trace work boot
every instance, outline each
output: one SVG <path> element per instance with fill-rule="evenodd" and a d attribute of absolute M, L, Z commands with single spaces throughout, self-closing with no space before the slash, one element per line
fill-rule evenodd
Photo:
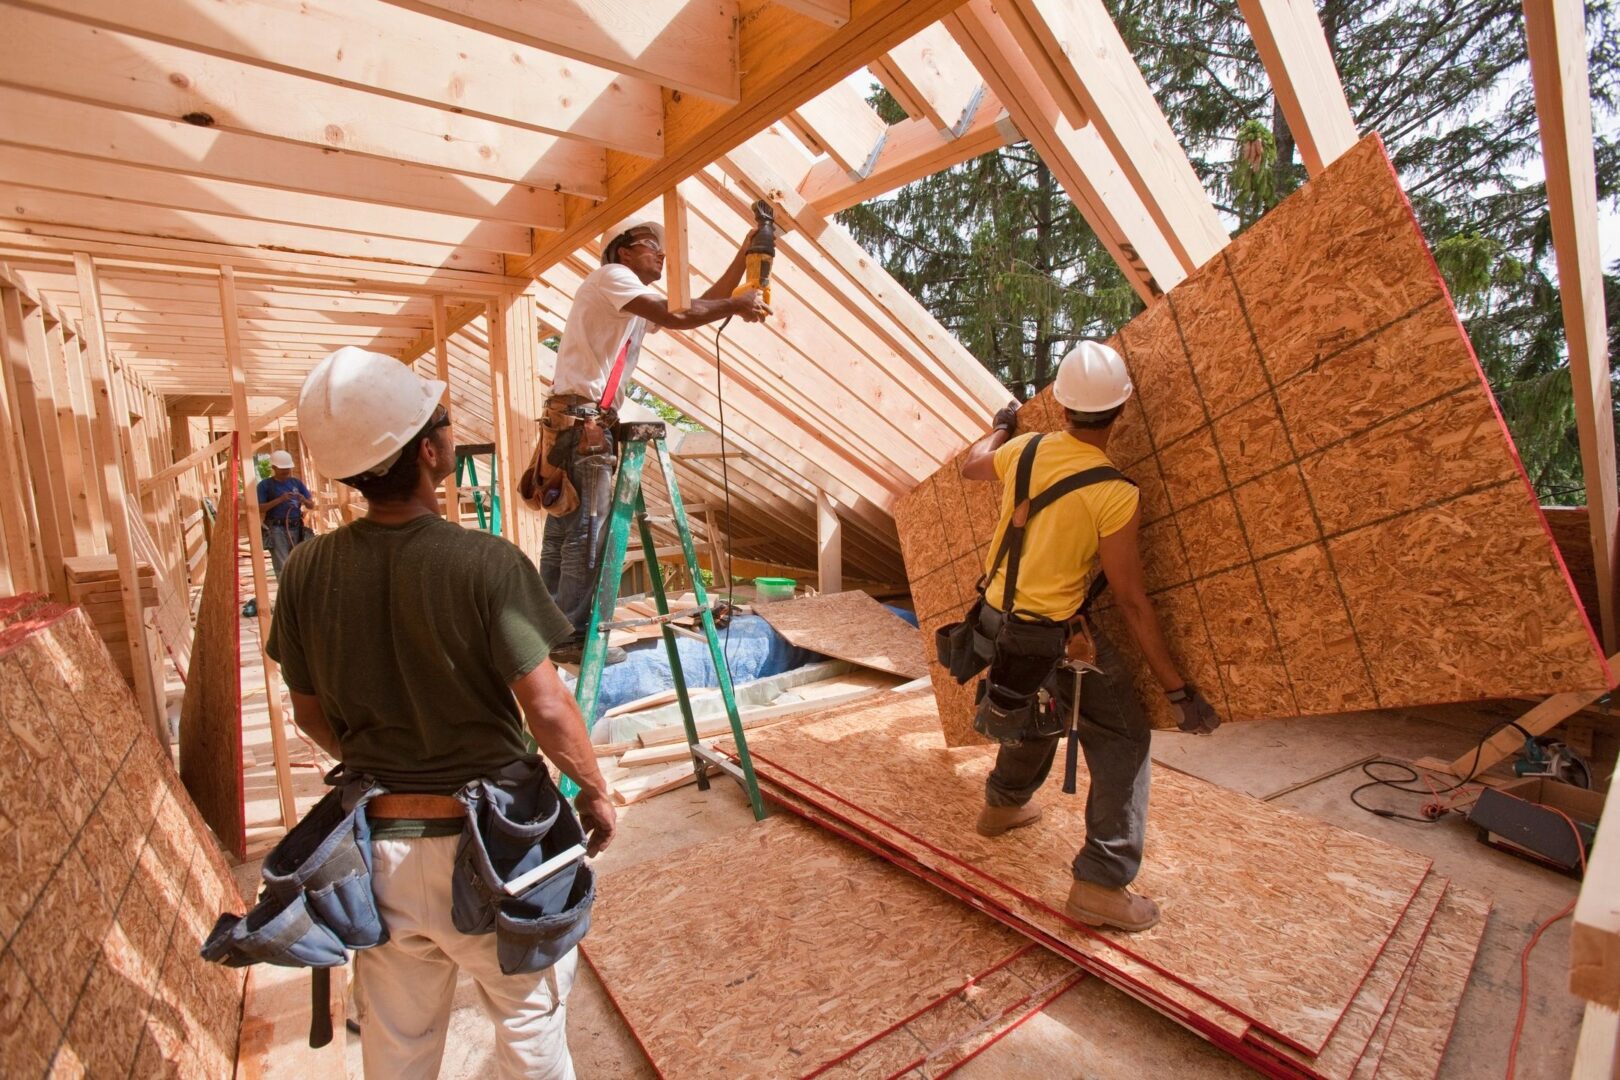
<path fill-rule="evenodd" d="M 583 658 L 583 646 L 580 642 L 572 641 L 555 647 L 551 650 L 550 657 L 554 664 L 576 666 L 581 665 Z M 622 647 L 608 646 L 605 657 L 605 666 L 612 666 L 626 661 L 628 657 L 627 653 Z"/>
<path fill-rule="evenodd" d="M 1159 921 L 1160 913 L 1158 906 L 1153 900 L 1132 892 L 1127 888 L 1114 888 L 1076 879 L 1071 887 L 1066 904 L 1066 911 L 1069 916 L 1087 925 L 1110 927 L 1128 932 L 1139 932 L 1149 929 Z"/>
<path fill-rule="evenodd" d="M 1011 830 L 1031 825 L 1041 817 L 1042 808 L 1031 803 L 1020 806 L 999 806 L 987 804 L 981 812 L 976 824 L 976 831 L 987 837 L 997 837 Z"/>

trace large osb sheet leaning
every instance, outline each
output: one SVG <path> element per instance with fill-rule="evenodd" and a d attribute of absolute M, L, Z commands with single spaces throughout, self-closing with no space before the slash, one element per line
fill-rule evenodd
<path fill-rule="evenodd" d="M 142 718 L 110 655 L 81 610 L 47 605 L 7 624 L 0 636 L 0 898 L 0 1061 L 6 1076 L 62 1075 L 219 1077 L 233 1075 L 242 1002 L 243 972 L 205 963 L 197 952 L 217 912 L 243 908 L 221 851 L 196 813 L 169 759 Z"/>
<path fill-rule="evenodd" d="M 1175 656 L 1225 719 L 1240 720 L 1547 693 L 1609 685 L 1609 674 L 1480 369 L 1379 139 L 1371 135 L 1123 329 L 1113 342 L 1127 360 L 1136 388 L 1109 446 L 1110 457 L 1142 489 L 1142 545 L 1150 593 Z M 895 517 L 927 649 L 932 653 L 934 631 L 969 607 L 998 515 L 1000 485 L 961 480 L 958 457 L 898 502 Z M 972 744 L 972 687 L 957 686 L 929 656 L 948 744 Z M 1097 623 L 1124 650 L 1157 726 L 1172 726 L 1170 711 L 1118 615 L 1103 602 Z M 1057 431 L 1062 413 L 1045 390 L 1020 411 L 1020 430 Z"/>

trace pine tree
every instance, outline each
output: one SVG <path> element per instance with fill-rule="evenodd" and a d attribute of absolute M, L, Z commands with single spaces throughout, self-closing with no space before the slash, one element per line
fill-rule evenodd
<path fill-rule="evenodd" d="M 1581 476 L 1545 190 L 1539 178 L 1541 150 L 1519 0 L 1318 0 L 1322 22 L 1359 129 L 1382 134 L 1543 501 L 1580 501 Z M 845 225 L 1020 397 L 1049 379 L 1057 357 L 1076 339 L 1110 335 L 1141 307 L 1098 240 L 1026 143 L 986 155 L 843 214 Z M 1296 147 L 1234 0 L 1109 0 L 1109 7 L 1206 188 L 1234 232 L 1240 232 L 1306 180 Z M 1612 129 L 1620 86 L 1620 15 L 1603 4 L 1587 5 L 1600 202 L 1620 200 L 1620 143 Z M 1619 264 L 1606 279 L 1611 339 L 1620 343 Z M 901 113 L 881 90 L 873 100 L 891 121 Z"/>

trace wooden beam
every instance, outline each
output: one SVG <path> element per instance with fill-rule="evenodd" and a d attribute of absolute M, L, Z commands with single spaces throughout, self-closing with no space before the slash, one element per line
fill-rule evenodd
<path fill-rule="evenodd" d="M 1606 650 L 1620 649 L 1620 604 L 1616 591 L 1620 581 L 1620 505 L 1617 501 L 1615 444 L 1602 259 L 1599 241 L 1594 151 L 1583 3 L 1579 0 L 1525 0 L 1526 33 L 1543 147 L 1553 244 L 1556 256 L 1583 471 L 1598 584 L 1601 631 Z"/>
<path fill-rule="evenodd" d="M 139 482 L 139 490 L 144 494 L 167 481 L 178 477 L 228 450 L 232 435 L 226 434 L 198 450 L 194 451 L 155 474 Z M 247 431 L 251 433 L 262 429 L 296 410 L 297 399 L 288 399 L 269 412 L 253 418 Z"/>
<path fill-rule="evenodd" d="M 432 322 L 433 347 L 435 359 L 436 377 L 447 384 L 441 401 L 448 410 L 451 406 L 449 357 L 446 343 L 448 318 L 445 300 L 442 295 L 435 295 L 433 299 Z M 445 516 L 451 523 L 461 524 L 460 502 L 456 474 L 453 470 L 445 477 L 443 485 Z"/>
<path fill-rule="evenodd" d="M 928 119 L 906 120 L 891 126 L 866 176 L 854 179 L 830 158 L 814 162 L 797 187 L 800 195 L 821 215 L 827 216 L 1022 139 L 996 94 L 980 84 L 976 106 L 960 136 L 941 131 Z"/>
<path fill-rule="evenodd" d="M 1025 59 L 1012 34 L 988 0 L 972 0 L 944 21 L 954 38 L 1007 109 L 1017 127 L 1049 167 L 1144 302 L 1150 302 L 1187 277 L 1188 270 L 1161 226 L 1155 220 L 1093 124 L 1073 125 Z"/>
<path fill-rule="evenodd" d="M 45 328 L 44 347 L 56 410 L 57 435 L 62 449 L 62 461 L 69 499 L 68 506 L 73 526 L 75 553 L 82 555 L 111 551 L 99 497 L 99 480 L 95 428 L 95 403 L 87 366 L 80 357 L 77 338 L 67 338 L 61 325 L 48 323 Z"/>
<path fill-rule="evenodd" d="M 392 3 L 489 34 L 641 78 L 676 90 L 731 104 L 739 99 L 739 66 L 737 38 L 739 7 L 736 0 L 639 0 L 607 9 L 601 4 L 583 4 L 575 0 L 390 0 Z"/>
<path fill-rule="evenodd" d="M 688 212 L 685 198 L 677 186 L 665 194 L 663 200 L 665 265 L 664 269 L 668 308 L 672 310 L 684 309 L 690 305 L 692 296 L 687 216 Z"/>
<path fill-rule="evenodd" d="M 1239 0 L 1239 5 L 1271 81 L 1277 99 L 1310 177 L 1317 175 L 1358 141 L 1358 131 L 1313 0 Z"/>
<path fill-rule="evenodd" d="M 131 33 L 244 63 L 296 71 L 301 76 L 376 92 L 453 112 L 465 113 L 653 157 L 662 154 L 662 104 L 657 83 L 582 63 L 517 42 L 466 29 L 448 21 L 385 3 L 352 4 L 333 0 L 305 0 L 295 5 L 256 0 L 232 4 L 228 18 L 219 18 L 198 0 L 147 0 L 133 5 L 114 0 L 49 0 L 52 9 L 106 29 Z"/>
<path fill-rule="evenodd" d="M 162 746 L 170 743 L 166 713 L 153 682 L 153 663 L 142 614 L 137 556 L 131 531 L 126 499 L 127 485 L 119 449 L 120 429 L 128 426 L 127 412 L 117 411 L 110 362 L 100 323 L 100 311 L 95 266 L 90 256 L 75 255 L 75 269 L 80 283 L 83 323 L 91 389 L 94 396 L 96 440 L 99 462 L 98 477 L 102 504 L 107 508 L 113 552 L 117 560 L 120 596 L 136 701 Z"/>
<path fill-rule="evenodd" d="M 849 0 L 774 0 L 782 6 L 833 27 L 841 26 L 849 21 L 851 5 Z"/>
<path fill-rule="evenodd" d="M 872 71 L 903 105 L 908 101 L 915 103 L 906 109 L 913 118 L 925 121 L 937 131 L 949 135 L 958 133 L 976 110 L 982 83 L 969 60 L 952 40 L 948 30 L 936 22 L 874 61 Z"/>
<path fill-rule="evenodd" d="M 154 207 L 279 224 L 326 232 L 349 233 L 492 252 L 526 252 L 532 243 L 528 227 L 302 193 L 164 171 L 13 146 L 0 146 L 0 183 L 130 203 L 132 215 L 139 216 L 138 207 Z"/>
<path fill-rule="evenodd" d="M 38 423 L 32 393 L 24 394 L 17 377 L 27 364 L 19 351 L 26 346 L 22 335 L 20 302 L 12 303 L 18 294 L 15 288 L 0 286 L 7 296 L 0 298 L 0 395 L 0 458 L 0 496 L 5 502 L 0 508 L 0 528 L 4 529 L 6 567 L 0 579 L 10 595 L 33 591 L 51 592 L 53 586 L 43 553 L 44 534 L 28 472 L 28 440 L 24 434 L 30 422 Z"/>
<path fill-rule="evenodd" d="M 842 591 L 842 529 L 835 504 L 825 492 L 819 490 L 816 495 L 818 591 L 824 594 Z"/>
<path fill-rule="evenodd" d="M 512 303 L 509 298 L 487 304 L 485 315 L 488 329 L 489 379 L 496 454 L 499 466 L 498 488 L 501 501 L 502 535 L 516 542 L 516 516 L 513 510 L 515 497 L 514 468 L 521 469 L 514 462 L 509 406 L 508 361 L 505 334 L 506 308 Z"/>
<path fill-rule="evenodd" d="M 823 91 L 955 7 L 962 0 L 852 0 L 850 22 L 834 31 L 770 3 L 743 12 L 738 29 L 742 94 L 736 107 L 728 108 L 690 95 L 665 103 L 665 156 L 659 160 L 633 159 L 609 150 L 608 198 L 592 206 L 570 198 L 571 215 L 561 236 L 536 237 L 536 251 L 529 259 L 507 261 L 508 274 L 533 277 L 587 243 L 612 224 Z M 475 0 L 456 0 L 472 7 Z"/>
<path fill-rule="evenodd" d="M 1431 771 L 1446 773 L 1458 778 L 1467 778 L 1485 771 L 1523 749 L 1526 738 L 1543 734 L 1608 693 L 1609 688 L 1592 691 L 1584 690 L 1561 693 L 1545 699 L 1516 720 L 1516 726 L 1505 727 L 1484 740 L 1475 750 L 1468 751 L 1449 762 L 1433 758 L 1421 759 L 1413 763 Z M 1611 673 L 1620 673 L 1620 652 L 1608 659 Z"/>
<path fill-rule="evenodd" d="M 236 281 L 234 271 L 229 265 L 220 268 L 219 286 L 222 323 L 226 332 L 226 360 L 230 375 L 231 393 L 237 430 L 246 433 L 242 440 L 241 467 L 254 594 L 256 599 L 259 648 L 268 708 L 280 814 L 284 828 L 290 830 L 299 818 L 292 790 L 278 667 L 263 647 L 269 638 L 272 605 L 269 594 L 265 568 L 265 554 L 261 534 L 262 522 L 258 499 L 258 477 L 253 462 L 253 448 L 249 445 L 253 428 L 248 407 L 246 378 L 236 324 Z M 236 522 L 219 524 L 234 533 Z"/>
<path fill-rule="evenodd" d="M 535 187 L 450 173 L 439 169 L 361 156 L 171 120 L 0 85 L 0 115 L 6 116 L 6 138 L 11 143 L 193 176 L 200 176 L 383 206 L 401 207 L 544 229 L 559 229 L 563 223 L 562 195 Z"/>
<path fill-rule="evenodd" d="M 791 114 L 791 123 L 812 146 L 825 151 L 838 166 L 853 177 L 863 177 L 869 172 L 888 133 L 888 128 L 874 110 L 848 82 L 839 82 L 803 104 Z"/>
<path fill-rule="evenodd" d="M 1071 126 L 1093 125 L 1188 272 L 1199 267 L 1228 243 L 1228 235 L 1181 146 L 1102 0 L 1006 0 L 997 9 Z"/>
<path fill-rule="evenodd" d="M 1570 992 L 1612 1010 L 1620 1007 L 1620 797 L 1610 797 L 1606 800 L 1593 849 L 1585 867 L 1584 878 L 1576 904 L 1570 942 Z"/>
<path fill-rule="evenodd" d="M 0 285 L 0 313 L 3 317 L 3 335 L 0 339 L 0 358 L 19 401 L 21 426 L 30 482 L 39 520 L 41 553 L 50 582 L 50 591 L 59 600 L 67 600 L 64 559 L 75 552 L 60 446 L 55 435 L 55 406 L 46 364 L 43 311 L 37 307 L 24 313 L 20 291 L 13 287 Z"/>

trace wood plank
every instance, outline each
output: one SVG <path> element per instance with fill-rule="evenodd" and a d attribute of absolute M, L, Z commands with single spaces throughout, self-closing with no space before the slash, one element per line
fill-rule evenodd
<path fill-rule="evenodd" d="M 1150 302 L 1185 278 L 1187 271 L 1160 225 L 1155 220 L 1093 124 L 1073 124 L 1032 69 L 1007 27 L 988 1 L 972 0 L 943 21 L 956 42 L 972 60 L 980 76 L 1007 109 L 1017 129 L 1034 146 L 1144 302 Z"/>
<path fill-rule="evenodd" d="M 741 99 L 730 109 L 692 95 L 667 103 L 665 113 L 665 157 L 653 162 L 609 152 L 608 198 L 592 207 L 571 200 L 574 211 L 562 236 L 536 241 L 536 253 L 528 259 L 507 261 L 508 274 L 533 277 L 599 235 L 604 229 L 805 102 L 845 78 L 848 73 L 934 21 L 961 0 L 853 0 L 850 22 L 831 31 L 800 15 L 766 3 L 743 13 L 738 26 Z M 471 0 L 456 0 L 457 5 L 470 5 Z"/>
<path fill-rule="evenodd" d="M 1315 5 L 1307 0 L 1241 0 L 1239 5 L 1269 76 L 1275 94 L 1309 175 L 1315 176 L 1358 142 L 1359 131 L 1352 115 Z"/>
<path fill-rule="evenodd" d="M 1575 1052 L 1575 1061 L 1571 1075 L 1574 1080 L 1613 1080 L 1620 1075 L 1620 1013 L 1588 1002 Z"/>
<path fill-rule="evenodd" d="M 841 26 L 850 19 L 850 0 L 774 0 L 775 3 L 833 27 Z"/>
<path fill-rule="evenodd" d="M 235 218 L 201 212 L 135 204 L 0 183 L 7 213 L 15 221 L 48 222 L 209 242 L 222 241 L 248 247 L 285 248 L 353 258 L 382 259 L 495 274 L 502 267 L 498 254 L 431 243 L 383 238 L 319 228 L 284 225 L 258 219 Z"/>
<path fill-rule="evenodd" d="M 207 116 L 204 126 L 273 137 L 329 150 L 340 150 L 561 190 L 585 197 L 603 197 L 604 150 L 585 143 L 304 78 L 278 70 L 253 67 L 113 31 L 96 29 L 38 12 L 12 8 L 6 16 L 11 33 L 0 42 L 0 60 L 11 82 L 31 89 L 169 117 Z M 69 68 L 57 62 L 61 56 L 74 56 L 78 62 Z"/>
<path fill-rule="evenodd" d="M 228 449 L 233 437 L 227 434 L 176 462 L 145 480 L 140 484 L 142 493 L 164 482 L 178 477 L 191 469 L 210 461 Z M 295 411 L 297 407 L 297 399 L 288 399 L 269 412 L 251 419 L 249 431 L 258 431 Z"/>
<path fill-rule="evenodd" d="M 26 479 L 32 517 L 20 516 L 17 521 L 27 525 L 32 557 L 42 577 L 31 584 L 33 589 L 63 596 L 62 543 L 57 521 L 59 503 L 51 485 L 39 402 L 30 363 L 21 294 L 12 286 L 0 284 L 0 370 L 15 417 L 15 443 L 5 450 L 14 455 L 19 498 Z"/>
<path fill-rule="evenodd" d="M 1060 916 L 1072 879 L 1069 863 L 1082 828 L 1087 772 L 1081 769 L 1077 797 L 1063 797 L 1057 775 L 1037 798 L 1045 811 L 1039 822 L 1020 831 L 1018 843 L 983 839 L 963 825 L 983 806 L 983 782 L 996 754 L 990 746 L 945 753 L 933 698 L 924 693 L 894 694 L 793 721 L 749 736 L 750 749 L 763 776 L 796 791 L 818 791 L 848 814 L 912 838 L 912 849 L 938 853 L 927 865 L 952 867 L 947 876 L 1002 883 L 1047 913 L 1042 928 L 1111 969 L 1151 968 L 1190 988 L 1193 1010 L 1199 1000 L 1225 1008 L 1308 1053 L 1321 1049 L 1428 875 L 1429 859 L 1166 769 L 1156 775 L 1148 828 L 1152 837 L 1136 887 L 1174 914 L 1147 935 L 1085 934 Z M 1322 919 L 1334 924 L 1333 935 L 1321 935 Z"/>
<path fill-rule="evenodd" d="M 778 723 L 787 718 L 811 712 L 819 712 L 835 706 L 890 692 L 887 688 L 874 688 L 867 686 L 857 686 L 849 690 L 817 697 L 804 701 L 739 710 L 739 718 L 745 731 Z M 684 743 L 687 738 L 683 724 L 678 723 L 639 732 L 636 738 L 642 747 L 660 746 L 675 742 Z M 723 718 L 702 722 L 695 725 L 699 741 L 728 736 L 731 730 L 729 719 Z"/>
<path fill-rule="evenodd" d="M 1188 272 L 1202 265 L 1228 242 L 1227 232 L 1102 0 L 1013 0 L 999 10 L 1069 123 L 1076 126 L 1089 122 L 1100 135 Z"/>
<path fill-rule="evenodd" d="M 1024 947 L 1018 936 L 970 908 L 884 865 L 859 849 L 791 818 L 772 818 L 755 828 L 610 874 L 603 880 L 585 953 L 658 1071 L 671 1079 L 718 1074 L 812 1075 L 985 975 Z M 692 1023 L 700 1014 L 726 1023 Z M 721 957 L 714 955 L 716 941 L 727 942 Z M 766 1033 L 793 1031 L 790 1041 Z M 970 1027 L 984 1021 L 969 1009 Z"/>
<path fill-rule="evenodd" d="M 1591 690 L 1588 701 L 1611 682 L 1471 353 L 1380 143 L 1370 136 L 1121 331 L 1116 340 L 1139 391 L 1112 432 L 1107 453 L 1143 490 L 1141 543 L 1148 589 L 1179 667 L 1229 720 Z M 949 465 L 896 504 L 896 522 L 925 639 L 967 610 L 999 517 L 1000 485 L 964 481 Z M 1161 727 L 1174 720 L 1117 610 L 1105 596 L 1095 615 L 1100 632 L 1122 651 L 1142 704 Z M 951 745 L 974 743 L 972 694 L 935 666 L 931 669 Z M 1062 414 L 1045 390 L 1019 414 L 1024 431 L 1057 431 Z"/>
<path fill-rule="evenodd" d="M 739 99 L 737 33 L 739 10 L 736 0 L 643 0 L 613 5 L 611 18 L 606 9 L 563 0 L 390 0 L 395 4 L 509 40 L 523 43 L 720 102 L 732 103 Z"/>
<path fill-rule="evenodd" d="M 1590 512 L 1589 522 L 1598 579 L 1602 637 L 1608 652 L 1620 647 L 1620 503 L 1616 488 L 1616 456 L 1613 423 L 1602 258 L 1599 244 L 1595 168 L 1583 0 L 1525 0 L 1525 29 L 1543 145 L 1553 243 L 1557 262 L 1582 464 Z"/>
<path fill-rule="evenodd" d="M 560 228 L 563 220 L 561 195 L 551 190 L 446 172 L 435 168 L 372 158 L 187 123 L 11 87 L 0 87 L 0 109 L 7 117 L 7 137 L 10 142 L 84 157 L 369 204 L 400 207 L 544 229 Z"/>
<path fill-rule="evenodd" d="M 245 521 L 254 594 L 261 602 L 257 604 L 260 660 L 267 697 L 280 814 L 283 827 L 290 830 L 299 818 L 291 786 L 289 758 L 287 751 L 284 713 L 277 664 L 262 646 L 270 637 L 271 606 L 267 580 L 258 496 L 258 480 L 251 451 L 238 454 L 247 513 Z M 219 281 L 221 316 L 226 335 L 225 352 L 229 371 L 234 414 L 239 431 L 251 431 L 246 389 L 246 377 L 236 325 L 236 281 L 233 267 L 221 266 Z M 235 519 L 222 519 L 223 529 L 235 531 Z"/>
<path fill-rule="evenodd" d="M 866 176 L 854 179 L 830 157 L 813 163 L 797 186 L 798 192 L 817 213 L 827 216 L 1021 139 L 995 94 L 981 84 L 975 109 L 960 135 L 943 134 L 927 119 L 906 120 L 891 126 Z"/>
<path fill-rule="evenodd" d="M 137 556 L 130 531 L 126 495 L 130 486 L 119 451 L 120 429 L 127 431 L 127 411 L 115 409 L 111 368 L 102 328 L 95 265 L 88 255 L 74 256 L 85 317 L 83 326 L 90 387 L 94 403 L 99 492 L 109 520 L 109 539 L 117 560 L 125 629 L 130 646 L 135 697 L 141 712 L 164 746 L 168 741 L 167 718 L 153 681 L 153 664 L 141 614 Z"/>
<path fill-rule="evenodd" d="M 291 4 L 273 0 L 246 0 L 232 5 L 229 20 L 214 17 L 196 0 L 159 0 L 130 7 L 111 0 L 52 0 L 51 9 L 92 24 L 260 66 L 288 69 L 335 84 L 363 88 L 453 112 L 461 112 L 654 157 L 662 152 L 662 109 L 658 84 L 584 64 L 521 43 L 465 29 L 451 22 L 390 4 L 347 5 L 329 1 Z"/>
<path fill-rule="evenodd" d="M 1570 951 L 1570 991 L 1591 1003 L 1613 1010 L 1620 1007 L 1620 798 L 1607 798 L 1605 804 L 1596 842 L 1589 857 L 1574 914 Z"/>
<path fill-rule="evenodd" d="M 928 674 L 920 632 L 863 592 L 848 591 L 755 606 L 755 613 L 792 644 L 829 656 L 912 679 Z"/>
<path fill-rule="evenodd" d="M 936 131 L 951 135 L 957 133 L 980 105 L 981 85 L 971 63 L 952 40 L 948 30 L 937 22 L 897 46 L 871 65 L 873 72 L 901 102 L 912 101 L 918 111 L 907 110 L 911 116 L 928 122 Z"/>
<path fill-rule="evenodd" d="M 818 534 L 818 565 L 817 588 L 822 594 L 836 594 L 842 591 L 842 530 L 836 506 L 824 492 L 818 492 L 816 501 Z M 926 672 L 925 666 L 921 671 L 917 677 Z"/>
<path fill-rule="evenodd" d="M 663 200 L 665 266 L 664 271 L 667 301 L 670 310 L 680 310 L 689 306 L 693 297 L 688 229 L 688 210 L 686 200 L 678 186 L 665 193 Z"/>
<path fill-rule="evenodd" d="M 450 376 L 448 352 L 446 343 L 448 318 L 445 298 L 441 294 L 433 297 L 432 330 L 436 377 L 447 384 L 441 401 L 447 409 L 451 406 Z M 461 524 L 461 508 L 455 471 L 446 476 L 443 485 L 444 510 L 447 520 L 455 524 Z"/>
<path fill-rule="evenodd" d="M 1431 1080 L 1437 1076 L 1488 920 L 1491 904 L 1485 899 L 1453 888 L 1443 899 L 1432 928 L 1415 963 L 1412 976 L 1380 1061 L 1376 1075 L 1391 1080 Z"/>
<path fill-rule="evenodd" d="M 615 782 L 612 788 L 613 801 L 619 805 L 630 805 L 697 782 L 693 764 L 689 762 L 659 769 L 633 773 Z M 707 769 L 709 775 L 718 774 L 721 770 L 710 764 Z"/>
<path fill-rule="evenodd" d="M 878 149 L 888 134 L 888 127 L 858 92 L 846 82 L 839 82 L 803 104 L 791 114 L 791 123 L 805 133 L 809 142 L 824 151 L 849 175 L 859 177 L 867 175 Z"/>

